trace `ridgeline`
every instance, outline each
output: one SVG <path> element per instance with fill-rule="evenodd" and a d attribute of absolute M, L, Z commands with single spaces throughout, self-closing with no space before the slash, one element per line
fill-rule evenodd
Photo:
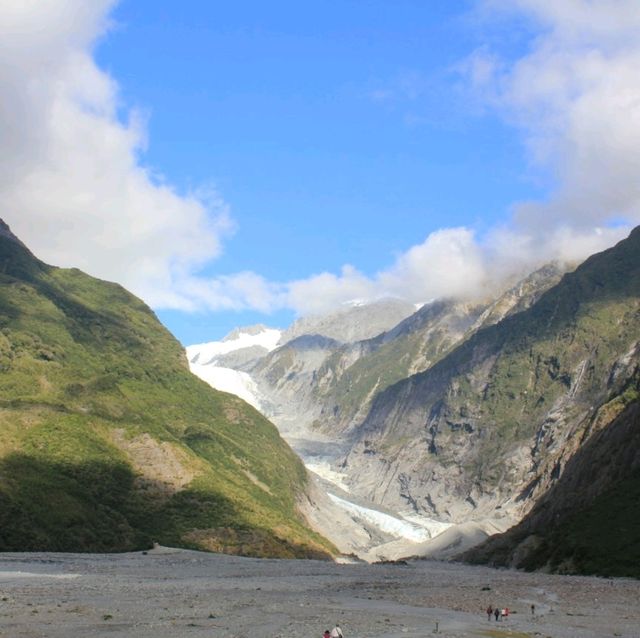
<path fill-rule="evenodd" d="M 106 552 L 144 549 L 155 541 L 166 545 L 267 557 L 327 557 L 336 550 L 324 539 L 309 529 L 295 507 L 306 487 L 306 471 L 271 423 L 237 397 L 213 390 L 189 372 L 183 349 L 144 303 L 118 285 L 95 279 L 76 269 L 61 269 L 41 263 L 0 221 L 0 524 L 0 551 L 41 551 Z"/>

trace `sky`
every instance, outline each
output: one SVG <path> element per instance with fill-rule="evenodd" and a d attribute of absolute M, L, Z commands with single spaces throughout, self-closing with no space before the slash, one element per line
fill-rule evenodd
<path fill-rule="evenodd" d="M 579 260 L 616 242 L 640 221 L 640 12 L 636 0 L 348 0 L 302 3 L 285 0 L 225 2 L 126 0 L 2 0 L 0 10 L 0 215 L 41 260 L 120 283 L 145 300 L 184 345 L 217 340 L 237 326 L 261 323 L 285 328 L 297 316 L 330 311 L 347 302 L 393 296 L 417 303 L 440 297 L 479 295 L 510 277 L 551 259 Z"/>

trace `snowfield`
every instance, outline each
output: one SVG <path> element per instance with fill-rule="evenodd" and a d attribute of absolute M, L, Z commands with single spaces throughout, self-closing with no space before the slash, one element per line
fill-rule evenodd
<path fill-rule="evenodd" d="M 264 399 L 261 395 L 257 386 L 249 374 L 228 368 L 211 365 L 190 364 L 191 372 L 216 389 L 236 395 L 260 411 L 264 403 Z"/>
<path fill-rule="evenodd" d="M 216 357 L 241 349 L 256 346 L 264 347 L 268 351 L 275 350 L 283 332 L 278 329 L 264 328 L 261 332 L 254 334 L 241 331 L 232 338 L 227 337 L 221 341 L 211 342 L 192 345 L 186 347 L 187 356 L 190 363 L 196 363 L 199 365 L 205 365 L 214 364 Z"/>
<path fill-rule="evenodd" d="M 256 384 L 249 374 L 226 367 L 216 365 L 217 358 L 235 351 L 256 346 L 263 347 L 267 352 L 275 349 L 281 337 L 282 330 L 268 328 L 263 328 L 256 332 L 252 330 L 248 332 L 238 331 L 220 341 L 198 344 L 187 346 L 186 351 L 191 372 L 216 389 L 236 395 L 257 409 L 263 411 L 265 399 L 261 394 Z"/>

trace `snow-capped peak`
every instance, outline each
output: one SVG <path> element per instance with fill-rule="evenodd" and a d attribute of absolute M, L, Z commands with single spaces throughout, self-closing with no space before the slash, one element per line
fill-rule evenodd
<path fill-rule="evenodd" d="M 214 362 L 215 358 L 234 351 L 255 346 L 263 347 L 267 352 L 275 349 L 280 341 L 282 331 L 260 325 L 235 329 L 221 341 L 210 342 L 186 346 L 187 357 L 191 363 L 196 361 L 201 365 L 206 365 Z"/>

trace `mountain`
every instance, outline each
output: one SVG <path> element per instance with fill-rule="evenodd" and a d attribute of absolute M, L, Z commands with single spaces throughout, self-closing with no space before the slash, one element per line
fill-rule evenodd
<path fill-rule="evenodd" d="M 369 340 L 344 348 L 329 359 L 317 374 L 318 393 L 323 406 L 318 420 L 324 430 L 334 432 L 348 431 L 365 418 L 376 395 L 396 382 L 428 369 L 459 343 L 467 339 L 480 328 L 496 323 L 505 317 L 528 307 L 546 290 L 557 283 L 565 270 L 560 264 L 552 263 L 540 268 L 493 298 L 476 299 L 472 301 L 444 299 L 426 305 L 391 329 Z"/>
<path fill-rule="evenodd" d="M 376 395 L 366 419 L 354 431 L 354 444 L 343 464 L 351 490 L 397 511 L 407 507 L 438 520 L 457 523 L 485 520 L 517 522 L 548 495 L 577 455 L 595 436 L 613 426 L 637 396 L 637 377 L 640 360 L 640 227 L 618 245 L 590 258 L 539 297 L 531 306 L 476 331 L 425 371 L 402 380 Z M 585 476 L 606 472 L 619 456 L 601 458 L 597 466 L 583 465 Z M 572 498 L 582 501 L 582 492 L 576 491 Z"/>
<path fill-rule="evenodd" d="M 636 367 L 635 377 L 622 394 L 615 395 L 592 425 L 590 433 L 566 463 L 559 479 L 537 502 L 521 522 L 503 534 L 494 536 L 485 543 L 461 555 L 459 559 L 469 562 L 514 567 L 522 569 L 613 576 L 640 577 L 640 422 L 640 376 Z M 611 414 L 617 415 L 610 421 Z"/>
<path fill-rule="evenodd" d="M 282 344 L 289 342 L 301 336 L 322 336 L 339 342 L 346 343 L 364 340 L 375 336 L 391 328 L 401 321 L 415 312 L 416 308 L 413 304 L 397 299 L 385 298 L 372 302 L 355 301 L 345 304 L 337 310 L 329 313 L 305 316 L 295 321 L 283 334 L 281 340 Z"/>
<path fill-rule="evenodd" d="M 542 292 L 558 282 L 564 270 L 559 264 L 549 264 L 494 298 L 473 301 L 443 300 L 429 303 L 386 330 L 370 338 L 349 342 L 318 334 L 299 334 L 303 324 L 299 322 L 283 333 L 280 346 L 267 354 L 243 365 L 239 369 L 249 373 L 263 399 L 263 409 L 284 433 L 298 436 L 312 432 L 336 439 L 348 436 L 350 431 L 365 418 L 375 396 L 394 383 L 430 367 L 458 343 L 483 326 L 496 322 L 509 314 L 523 309 L 535 301 Z M 372 305 L 371 316 L 385 306 L 378 303 Z M 367 306 L 357 307 L 356 317 L 362 317 Z M 330 326 L 332 314 L 325 323 L 313 320 Z M 344 308 L 338 315 L 348 317 Z M 287 335 L 298 335 L 287 342 Z M 336 329 L 327 332 L 338 335 Z"/>
<path fill-rule="evenodd" d="M 449 557 L 493 533 L 506 530 L 460 556 L 464 560 L 555 571 L 637 576 L 640 527 L 636 505 L 640 496 L 640 448 L 637 441 L 640 410 L 640 228 L 623 241 L 566 273 L 566 265 L 548 264 L 490 299 L 433 301 L 378 333 L 353 336 L 349 311 L 366 318 L 366 306 L 356 306 L 324 319 L 316 317 L 283 332 L 275 349 L 253 353 L 231 364 L 254 381 L 264 408 L 309 466 L 323 476 L 324 498 L 343 513 L 340 525 L 345 531 L 356 513 L 362 524 L 353 545 L 360 555 L 400 557 L 409 553 Z M 421 534 L 403 526 L 415 520 L 427 530 L 427 541 L 413 542 Z M 439 524 L 447 530 L 433 538 Z"/>
<path fill-rule="evenodd" d="M 40 261 L 13 235 L 4 223 L 0 223 L 0 506 L 0 551 L 123 551 L 147 547 L 154 541 L 169 545 L 260 556 L 302 556 L 327 557 L 336 550 L 326 540 L 309 529 L 297 506 L 306 499 L 307 477 L 304 467 L 269 421 L 239 398 L 213 390 L 189 372 L 183 349 L 145 304 L 118 285 L 97 280 L 76 269 L 55 268 Z"/>
<path fill-rule="evenodd" d="M 478 330 L 532 305 L 543 293 L 559 281 L 566 268 L 558 264 L 548 264 L 492 297 L 473 301 L 442 300 L 429 303 L 377 335 L 363 340 L 346 342 L 354 324 L 366 320 L 367 314 L 375 317 L 386 305 L 379 302 L 367 313 L 368 306 L 349 306 L 325 318 L 315 317 L 306 322 L 300 320 L 283 332 L 277 347 L 257 352 L 244 349 L 214 356 L 204 355 L 204 347 L 218 351 L 228 341 L 187 348 L 192 370 L 215 387 L 229 390 L 247 398 L 276 424 L 283 435 L 304 460 L 308 468 L 323 478 L 321 487 L 329 496 L 316 496 L 312 516 L 317 521 L 328 518 L 335 522 L 327 532 L 341 549 L 368 559 L 378 557 L 396 558 L 411 552 L 431 552 L 423 543 L 412 544 L 413 532 L 399 533 L 409 519 L 432 530 L 442 525 L 431 515 L 417 512 L 411 504 L 403 503 L 386 506 L 382 503 L 372 503 L 366 490 L 348 493 L 351 465 L 341 465 L 341 459 L 350 452 L 354 433 L 367 414 L 377 394 L 399 381 L 430 367 Z M 505 521 L 482 521 L 448 532 L 448 545 L 469 544 L 470 539 L 486 538 L 487 533 L 506 529 Z M 264 333 L 265 327 L 239 329 L 231 343 L 242 343 L 249 331 L 256 335 Z M 391 535 L 379 525 L 390 513 L 395 518 Z M 439 555 L 454 553 L 443 546 Z M 242 358 L 230 360 L 238 352 L 244 353 Z M 347 519 L 337 524 L 338 513 Z M 303 328 L 311 330 L 311 334 L 300 334 Z M 340 332 L 341 321 L 348 327 Z M 371 325 L 380 327 L 377 318 Z M 332 535 L 339 529 L 340 538 Z M 349 543 L 342 542 L 350 535 Z"/>
<path fill-rule="evenodd" d="M 187 346 L 186 351 L 192 372 L 216 388 L 235 393 L 252 404 L 277 423 L 282 432 L 303 433 L 310 427 L 317 415 L 318 400 L 310 394 L 315 387 L 313 379 L 322 365 L 334 352 L 355 339 L 367 338 L 395 325 L 415 311 L 415 305 L 394 299 L 384 299 L 368 304 L 350 303 L 329 314 L 309 316 L 296 320 L 285 332 L 259 325 L 236 329 L 221 341 Z"/>

